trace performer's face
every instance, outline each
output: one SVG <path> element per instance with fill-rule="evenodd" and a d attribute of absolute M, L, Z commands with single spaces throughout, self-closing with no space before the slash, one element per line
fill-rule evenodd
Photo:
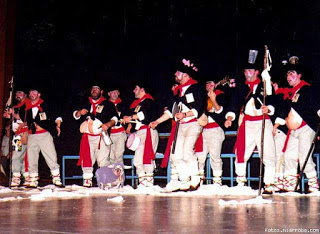
<path fill-rule="evenodd" d="M 299 84 L 301 80 L 301 74 L 297 74 L 297 72 L 293 70 L 294 71 L 288 71 L 287 76 L 287 81 L 289 85 L 293 87 Z"/>
<path fill-rule="evenodd" d="M 15 95 L 15 98 L 19 103 L 25 99 L 26 95 L 23 91 L 17 91 Z"/>
<path fill-rule="evenodd" d="M 214 89 L 215 83 L 212 81 L 207 81 L 206 84 L 206 89 L 209 93 L 209 91 Z"/>
<path fill-rule="evenodd" d="M 133 91 L 136 99 L 137 98 L 141 98 L 143 93 L 144 89 L 139 87 L 139 86 L 136 85 L 134 90 Z"/>
<path fill-rule="evenodd" d="M 118 99 L 118 98 L 120 94 L 121 93 L 117 90 L 113 90 L 113 91 L 108 92 L 108 94 L 111 100 L 115 100 Z"/>
<path fill-rule="evenodd" d="M 256 79 L 257 75 L 258 72 L 254 69 L 244 69 L 244 74 L 247 81 L 250 82 L 254 81 Z"/>
<path fill-rule="evenodd" d="M 101 95 L 101 91 L 99 87 L 97 86 L 93 86 L 91 89 L 91 97 L 96 100 L 97 99 L 99 99 Z"/>
<path fill-rule="evenodd" d="M 178 70 L 175 74 L 175 80 L 177 83 L 181 83 L 182 82 L 184 73 L 183 73 L 179 71 Z"/>
<path fill-rule="evenodd" d="M 37 101 L 40 97 L 40 93 L 36 90 L 30 90 L 29 93 L 29 97 L 31 101 Z"/>

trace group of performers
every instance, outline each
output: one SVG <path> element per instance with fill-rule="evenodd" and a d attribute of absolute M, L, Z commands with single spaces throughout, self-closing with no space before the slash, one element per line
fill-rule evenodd
<path fill-rule="evenodd" d="M 170 119 L 174 119 L 161 167 L 166 167 L 170 159 L 171 167 L 171 179 L 164 189 L 170 192 L 195 190 L 200 186 L 204 178 L 206 157 L 209 152 L 214 185 L 222 186 L 222 166 L 221 151 L 225 136 L 224 129 L 237 125 L 238 132 L 234 150 L 236 156 L 235 167 L 237 186 L 244 186 L 246 182 L 247 163 L 256 147 L 260 155 L 263 151 L 264 177 L 264 193 L 271 194 L 278 191 L 294 191 L 298 178 L 298 163 L 302 167 L 306 160 L 311 145 L 315 137 L 320 115 L 320 108 L 311 89 L 310 84 L 304 81 L 304 73 L 297 59 L 284 66 L 286 70 L 283 79 L 287 79 L 288 87 L 281 87 L 272 80 L 267 68 L 261 71 L 255 61 L 249 61 L 242 67 L 245 80 L 237 79 L 237 87 L 234 79 L 225 79 L 219 82 L 207 81 L 204 88 L 197 80 L 198 68 L 189 60 L 183 59 L 179 63 L 174 75 L 176 84 L 172 88 L 173 94 L 161 116 L 157 116 L 157 106 L 147 84 L 139 81 L 132 87 L 135 99 L 127 108 L 120 98 L 119 87 L 107 87 L 108 98 L 104 98 L 102 86 L 96 83 L 92 86 L 87 101 L 73 112 L 73 118 L 79 122 L 82 135 L 78 165 L 82 167 L 83 175 L 83 186 L 89 187 L 93 186 L 94 167 L 95 162 L 101 167 L 116 163 L 122 163 L 126 143 L 134 152 L 134 164 L 139 180 L 138 188 L 154 186 L 155 155 L 159 140 L 157 126 Z M 41 151 L 50 169 L 54 185 L 61 186 L 59 167 L 51 134 L 60 134 L 61 117 L 54 116 L 45 105 L 38 89 L 31 89 L 28 98 L 22 90 L 16 91 L 17 105 L 5 113 L 6 117 L 14 116 L 13 131 L 23 143 L 20 151 L 14 151 L 12 159 L 12 176 L 11 187 L 20 186 L 22 173 L 26 187 L 38 187 L 38 158 Z M 319 190 L 318 179 L 313 158 L 309 157 L 304 172 L 308 180 L 308 192 L 315 192 Z M 28 166 L 24 165 L 26 154 Z"/>

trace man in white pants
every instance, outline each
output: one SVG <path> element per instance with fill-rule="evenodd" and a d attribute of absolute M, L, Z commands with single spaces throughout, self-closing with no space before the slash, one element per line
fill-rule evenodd
<path fill-rule="evenodd" d="M 10 118 L 12 113 L 14 120 L 12 123 L 12 127 L 14 134 L 13 138 L 17 145 L 14 149 L 12 155 L 12 174 L 11 187 L 19 187 L 21 180 L 21 173 L 24 178 L 23 186 L 29 186 L 30 182 L 29 172 L 27 166 L 27 156 L 26 158 L 27 146 L 25 141 L 21 138 L 26 136 L 28 129 L 26 125 L 26 112 L 25 112 L 27 104 L 30 104 L 30 101 L 25 93 L 22 89 L 18 89 L 15 94 L 15 99 L 17 103 L 12 109 L 4 114 L 5 118 Z"/>
<path fill-rule="evenodd" d="M 29 187 L 34 188 L 38 187 L 38 178 L 39 180 L 38 169 L 39 153 L 41 151 L 46 162 L 49 168 L 50 168 L 53 184 L 57 186 L 62 186 L 60 177 L 60 173 L 59 166 L 57 162 L 57 155 L 54 144 L 52 135 L 49 131 L 53 132 L 55 128 L 58 137 L 60 134 L 60 128 L 62 120 L 60 116 L 54 120 L 52 119 L 52 115 L 49 111 L 49 108 L 44 101 L 44 100 L 40 98 L 41 94 L 37 89 L 31 89 L 29 92 L 29 98 L 31 102 L 26 108 L 27 113 L 26 115 L 26 119 L 29 132 L 27 147 L 28 158 L 30 178 L 30 183 Z"/>
<path fill-rule="evenodd" d="M 285 180 L 285 191 L 293 191 L 297 183 L 297 168 L 299 163 L 300 169 L 301 169 L 306 160 L 310 148 L 313 141 L 319 120 L 317 113 L 318 107 L 314 102 L 318 98 L 311 88 L 309 83 L 302 80 L 303 73 L 303 69 L 301 65 L 295 64 L 288 66 L 287 79 L 288 83 L 292 88 L 288 90 L 287 96 L 290 101 L 290 111 L 286 119 L 286 123 L 289 129 L 287 137 L 287 149 L 284 156 L 285 160 L 285 170 L 284 174 Z M 315 163 L 314 163 L 311 154 L 304 170 L 305 175 L 308 179 L 308 192 L 315 192 L 319 191 L 319 187 L 317 173 L 315 169 Z"/>
<path fill-rule="evenodd" d="M 206 126 L 204 126 L 202 134 L 199 136 L 200 140 L 200 145 L 203 141 L 202 150 L 196 148 L 196 155 L 198 159 L 199 163 L 199 174 L 203 179 L 204 175 L 205 164 L 208 152 L 210 155 L 210 163 L 212 171 L 213 177 L 213 184 L 218 186 L 222 185 L 222 167 L 223 163 L 221 157 L 221 151 L 223 142 L 225 138 L 225 133 L 221 126 L 229 127 L 231 126 L 231 122 L 234 118 L 230 117 L 226 121 L 225 117 L 227 108 L 228 101 L 227 92 L 228 87 L 222 87 L 215 88 L 215 83 L 212 81 L 207 81 L 206 86 L 206 90 L 208 93 L 207 107 L 205 113 L 208 117 L 208 122 Z"/>
<path fill-rule="evenodd" d="M 201 115 L 203 111 L 203 105 L 204 97 L 203 92 L 196 80 L 192 79 L 198 70 L 189 60 L 183 59 L 181 63 L 178 64 L 178 68 L 175 74 L 175 80 L 179 85 L 175 87 L 173 100 L 179 107 L 181 111 L 173 116 L 172 107 L 166 110 L 161 117 L 151 123 L 150 125 L 153 129 L 159 124 L 171 118 L 173 118 L 180 123 L 176 140 L 175 152 L 172 151 L 175 128 L 172 129 L 167 146 L 170 150 L 171 172 L 171 181 L 166 185 L 166 190 L 171 191 L 181 190 L 186 191 L 190 189 L 197 189 L 200 184 L 200 180 L 197 157 L 196 157 L 194 149 L 196 142 L 202 129 L 197 120 Z M 167 161 L 169 155 L 165 156 Z"/>
<path fill-rule="evenodd" d="M 238 133 L 234 150 L 236 154 L 235 170 L 237 177 L 237 182 L 239 186 L 243 186 L 246 181 L 247 162 L 250 158 L 256 146 L 258 147 L 259 154 L 261 154 L 261 139 L 263 115 L 265 115 L 264 144 L 264 154 L 263 158 L 264 168 L 264 193 L 273 193 L 273 188 L 275 172 L 275 161 L 276 163 L 274 141 L 272 132 L 273 130 L 273 125 L 269 116 L 274 114 L 275 109 L 272 104 L 272 87 L 270 82 L 269 85 L 269 89 L 271 93 L 267 93 L 265 106 L 263 103 L 263 81 L 262 83 L 258 76 L 259 72 L 255 63 L 249 63 L 244 65 L 245 86 L 243 90 L 238 90 L 238 95 L 234 96 L 243 102 L 242 107 L 238 106 L 237 111 L 240 109 L 240 120 Z"/>
<path fill-rule="evenodd" d="M 81 108 L 73 112 L 73 118 L 82 122 L 80 129 L 82 136 L 80 147 L 80 157 L 77 165 L 82 167 L 83 175 L 83 187 L 92 187 L 93 171 L 93 166 L 96 161 L 99 167 L 111 165 L 109 157 L 110 153 L 110 145 L 102 140 L 102 131 L 106 131 L 118 122 L 117 113 L 115 112 L 114 105 L 103 97 L 103 90 L 97 85 L 92 85 L 90 92 L 90 96 Z"/>
<path fill-rule="evenodd" d="M 132 127 L 135 131 L 134 133 L 140 140 L 138 147 L 135 151 L 134 160 L 134 165 L 136 168 L 136 172 L 139 178 L 139 183 L 138 188 L 152 187 L 154 184 L 155 155 L 158 146 L 159 138 L 158 131 L 154 129 L 150 129 L 149 124 L 154 117 L 156 108 L 154 98 L 147 92 L 149 91 L 146 82 L 140 81 L 142 82 L 136 82 L 136 85 L 133 91 L 135 95 L 136 100 L 130 105 L 129 114 L 123 117 L 123 121 L 126 123 L 131 123 Z"/>
<path fill-rule="evenodd" d="M 111 128 L 110 134 L 111 142 L 112 140 L 110 155 L 110 162 L 111 164 L 118 163 L 122 163 L 123 165 L 123 156 L 125 149 L 125 143 L 127 139 L 127 137 L 126 132 L 124 127 L 119 120 L 116 125 Z M 121 117 L 124 113 L 125 109 L 122 99 L 119 97 L 120 93 L 119 89 L 111 86 L 108 90 L 109 102 L 111 102 L 114 106 L 118 118 L 121 119 Z"/>

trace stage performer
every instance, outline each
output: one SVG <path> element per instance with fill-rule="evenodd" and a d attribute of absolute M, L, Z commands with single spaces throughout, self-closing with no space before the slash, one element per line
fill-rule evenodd
<path fill-rule="evenodd" d="M 90 96 L 81 108 L 73 112 L 73 117 L 77 120 L 81 121 L 80 132 L 82 133 L 82 137 L 80 145 L 80 157 L 78 163 L 78 165 L 82 167 L 83 175 L 83 187 L 92 187 L 93 170 L 93 166 L 97 160 L 98 167 L 106 166 L 110 165 L 110 158 L 109 160 L 111 142 L 107 131 L 118 122 L 117 114 L 113 104 L 104 98 L 103 91 L 99 85 L 96 84 L 91 87 Z M 108 137 L 109 142 L 104 141 L 105 137 Z"/>

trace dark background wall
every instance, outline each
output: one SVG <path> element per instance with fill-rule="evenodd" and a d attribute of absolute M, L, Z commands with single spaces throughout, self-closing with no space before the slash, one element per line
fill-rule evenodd
<path fill-rule="evenodd" d="M 77 154 L 79 139 L 78 125 L 72 118 L 72 113 L 81 99 L 87 97 L 90 84 L 95 80 L 103 81 L 105 89 L 111 84 L 119 85 L 124 99 L 132 99 L 133 81 L 146 78 L 153 84 L 152 93 L 158 101 L 160 110 L 165 103 L 174 79 L 174 69 L 176 62 L 182 58 L 188 58 L 198 65 L 199 71 L 198 80 L 203 81 L 210 79 L 220 80 L 228 73 L 242 83 L 241 63 L 247 59 L 248 49 L 259 49 L 259 57 L 263 56 L 263 45 L 268 45 L 274 62 L 273 79 L 284 79 L 276 72 L 282 61 L 292 55 L 298 55 L 301 61 L 309 67 L 312 72 L 314 85 L 319 85 L 319 70 L 320 2 L 315 0 L 272 0 L 268 1 L 248 0 L 179 0 L 129 0 L 107 1 L 61 0 L 16 0 L 16 25 L 14 71 L 16 83 L 27 86 L 41 83 L 42 97 L 51 103 L 64 118 L 64 131 L 60 141 L 60 154 Z M 160 131 L 168 131 L 168 126 L 162 125 Z"/>

